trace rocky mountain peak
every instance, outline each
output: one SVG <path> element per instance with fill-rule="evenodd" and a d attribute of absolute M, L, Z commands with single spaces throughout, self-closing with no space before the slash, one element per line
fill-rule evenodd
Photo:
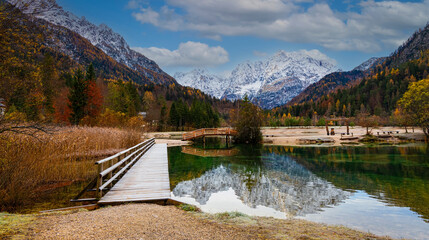
<path fill-rule="evenodd" d="M 288 52 L 282 50 L 277 52 L 272 56 L 265 60 L 252 62 L 248 61 L 238 64 L 232 71 L 229 77 L 223 77 L 208 73 L 204 70 L 194 70 L 188 73 L 175 74 L 175 78 L 180 84 L 197 88 L 213 96 L 232 100 L 241 99 L 246 95 L 254 102 L 264 108 L 272 108 L 285 103 L 297 95 L 309 85 L 319 80 L 327 74 L 338 70 L 334 61 L 319 51 L 317 50 Z"/>
<path fill-rule="evenodd" d="M 84 17 L 80 18 L 70 12 L 66 11 L 53 0 L 8 0 L 8 2 L 19 8 L 22 12 L 47 21 L 53 24 L 64 27 L 73 31 L 90 41 L 95 46 L 99 48 L 105 53 L 117 61 L 127 66 L 132 69 L 144 74 L 148 78 L 157 83 L 170 82 L 175 82 L 175 80 L 162 70 L 154 61 L 149 59 L 143 55 L 131 49 L 125 40 L 120 34 L 116 33 L 109 27 L 105 24 L 101 24 L 98 26 L 90 22 Z"/>

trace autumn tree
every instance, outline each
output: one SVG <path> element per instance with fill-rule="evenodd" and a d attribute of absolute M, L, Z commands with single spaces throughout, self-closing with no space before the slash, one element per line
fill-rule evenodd
<path fill-rule="evenodd" d="M 422 128 L 427 140 L 429 140 L 429 79 L 424 79 L 417 82 L 411 83 L 408 89 L 398 103 L 399 107 L 403 110 L 406 115 L 409 116 L 413 124 Z"/>
<path fill-rule="evenodd" d="M 412 122 L 409 115 L 405 114 L 403 109 L 402 109 L 398 107 L 394 112 L 392 116 L 393 118 L 394 124 L 405 127 L 404 128 L 406 133 L 408 133 L 408 128 L 406 128 L 412 124 L 411 122 Z"/>
<path fill-rule="evenodd" d="M 239 116 L 238 120 L 236 124 L 236 129 L 238 132 L 237 141 L 241 143 L 247 143 L 256 144 L 261 142 L 262 138 L 262 134 L 260 129 L 263 123 L 263 117 L 261 112 L 259 108 L 250 102 L 247 96 L 245 96 L 239 112 Z"/>
<path fill-rule="evenodd" d="M 92 63 L 88 67 L 86 75 L 87 91 L 88 100 L 87 104 L 85 108 L 85 115 L 89 116 L 91 118 L 95 118 L 100 114 L 102 105 L 103 103 L 103 97 L 100 88 L 97 86 L 96 79 L 95 71 Z"/>
<path fill-rule="evenodd" d="M 371 130 L 369 129 L 379 125 L 381 121 L 380 117 L 374 115 L 370 116 L 367 112 L 361 112 L 363 113 L 359 113 L 356 118 L 357 122 L 357 124 L 361 126 L 366 128 L 366 135 L 371 135 Z"/>
<path fill-rule="evenodd" d="M 145 91 L 144 95 L 143 96 L 143 108 L 146 112 L 147 111 L 152 107 L 152 105 L 155 101 L 155 99 L 152 92 L 148 91 Z"/>

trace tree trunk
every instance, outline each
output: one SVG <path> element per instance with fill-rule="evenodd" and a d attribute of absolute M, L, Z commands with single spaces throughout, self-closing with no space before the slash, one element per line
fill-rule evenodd
<path fill-rule="evenodd" d="M 429 127 L 424 127 L 422 128 L 425 135 L 425 142 L 429 144 Z"/>
<path fill-rule="evenodd" d="M 408 133 L 407 126 L 405 126 L 405 133 Z"/>

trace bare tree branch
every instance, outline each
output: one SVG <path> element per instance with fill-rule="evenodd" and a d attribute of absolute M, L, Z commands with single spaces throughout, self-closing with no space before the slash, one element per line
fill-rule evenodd
<path fill-rule="evenodd" d="M 39 133 L 51 134 L 55 132 L 55 129 L 52 127 L 39 122 L 25 122 L 7 121 L 3 116 L 1 117 L 0 118 L 0 136 L 10 133 L 17 134 L 21 134 L 36 138 L 36 139 L 40 140 L 38 136 Z"/>

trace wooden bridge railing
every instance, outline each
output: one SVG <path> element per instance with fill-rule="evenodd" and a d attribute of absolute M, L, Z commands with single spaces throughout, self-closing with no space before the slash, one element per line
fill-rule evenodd
<path fill-rule="evenodd" d="M 119 177 L 125 173 L 135 162 L 139 160 L 141 156 L 155 144 L 155 139 L 151 138 L 135 146 L 118 153 L 114 155 L 96 162 L 96 165 L 98 165 L 98 172 L 97 176 L 96 185 L 97 198 L 100 199 L 103 195 L 103 191 L 110 189 L 113 185 L 115 181 L 119 180 Z"/>
<path fill-rule="evenodd" d="M 200 137 L 204 136 L 215 135 L 236 135 L 237 133 L 237 131 L 231 128 L 205 128 L 201 129 L 195 130 L 191 132 L 184 133 L 182 137 L 183 140 L 189 140 Z"/>

